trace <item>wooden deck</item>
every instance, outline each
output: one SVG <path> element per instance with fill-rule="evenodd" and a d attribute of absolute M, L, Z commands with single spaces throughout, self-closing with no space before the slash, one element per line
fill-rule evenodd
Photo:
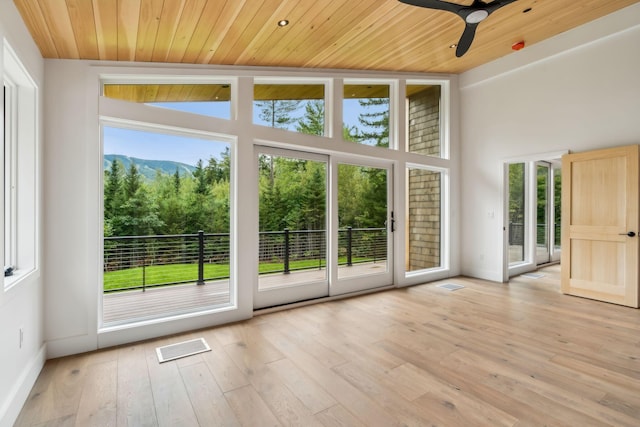
<path fill-rule="evenodd" d="M 174 315 L 219 307 L 230 304 L 229 280 L 206 282 L 201 286 L 194 284 L 179 285 L 157 288 L 149 288 L 144 291 L 138 290 L 103 294 L 103 325 L 108 326 L 130 321 L 156 318 L 170 314 Z M 326 269 L 295 271 L 285 275 L 281 273 L 261 275 L 259 279 L 260 290 L 267 290 L 272 288 L 322 280 L 326 277 Z M 339 268 L 340 277 L 345 277 L 378 273 L 384 264 L 378 263 L 365 263 L 352 266 Z"/>
<path fill-rule="evenodd" d="M 37 426 L 356 426 L 555 426 L 596 426 L 637 427 L 640 416 L 640 310 L 564 295 L 559 292 L 559 266 L 546 267 L 542 278 L 519 276 L 504 284 L 457 277 L 445 281 L 466 286 L 451 293 L 431 283 L 257 316 L 251 320 L 114 348 L 47 361 L 14 427 Z M 154 348 L 203 336 L 212 351 L 159 365 Z"/>

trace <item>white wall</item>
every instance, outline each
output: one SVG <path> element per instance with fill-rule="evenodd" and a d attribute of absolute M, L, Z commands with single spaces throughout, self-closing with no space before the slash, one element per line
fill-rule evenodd
<path fill-rule="evenodd" d="M 503 264 L 503 163 L 506 159 L 562 150 L 583 151 L 600 148 L 640 143 L 640 4 L 636 4 L 598 20 L 460 75 L 462 162 L 462 272 L 467 275 L 498 281 L 502 280 Z"/>
<path fill-rule="evenodd" d="M 11 426 L 18 414 L 43 365 L 46 351 L 43 330 L 43 291 L 42 274 L 37 272 L 5 291 L 0 285 L 0 427 Z M 8 0 L 0 0 L 0 38 L 6 39 L 38 86 L 39 99 L 42 100 L 43 86 L 43 61 L 12 1 Z M 24 330 L 24 342 L 19 349 L 19 328 Z M 2 50 L 0 48 L 0 76 L 3 72 Z M 39 157 L 41 152 L 40 139 L 36 147 Z M 4 164 L 0 161 L 0 170 L 4 173 Z M 43 115 L 40 107 L 40 123 Z M 1 228 L 0 235 L 5 231 Z"/>

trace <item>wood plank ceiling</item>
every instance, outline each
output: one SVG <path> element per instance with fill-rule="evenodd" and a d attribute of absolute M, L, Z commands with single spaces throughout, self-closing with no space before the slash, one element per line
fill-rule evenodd
<path fill-rule="evenodd" d="M 392 0 L 355 1 L 351 0 L 14 0 L 43 56 L 49 58 L 260 66 L 275 66 L 449 73 L 459 73 L 511 53 L 513 44 L 522 40 L 528 46 L 635 3 L 639 0 L 519 0 L 498 10 L 479 26 L 475 40 L 467 54 L 458 59 L 450 46 L 457 43 L 464 28 L 463 20 L 450 13 L 414 7 Z M 278 27 L 277 22 L 284 19 L 290 21 L 287 27 Z M 469 5 L 472 0 L 454 0 Z"/>

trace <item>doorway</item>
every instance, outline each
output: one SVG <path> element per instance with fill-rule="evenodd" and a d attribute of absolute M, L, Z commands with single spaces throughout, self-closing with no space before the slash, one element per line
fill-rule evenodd
<path fill-rule="evenodd" d="M 343 158 L 321 154 L 296 151 L 270 147 L 257 147 L 256 152 L 259 182 L 259 262 L 257 283 L 254 293 L 254 308 L 263 308 L 360 291 L 392 284 L 392 228 L 391 165 Z"/>
<path fill-rule="evenodd" d="M 532 271 L 538 266 L 558 262 L 561 258 L 561 190 L 562 184 L 561 157 L 564 153 L 559 152 L 522 159 L 515 159 L 505 162 L 504 174 L 505 172 L 504 241 L 504 261 L 503 280 L 507 281 L 512 276 Z"/>

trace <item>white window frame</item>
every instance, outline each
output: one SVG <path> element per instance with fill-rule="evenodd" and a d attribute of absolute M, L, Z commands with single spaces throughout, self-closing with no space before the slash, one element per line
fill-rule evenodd
<path fill-rule="evenodd" d="M 3 159 L 5 185 L 3 185 L 3 219 L 4 225 L 2 233 L 5 244 L 3 248 L 3 262 L 9 262 L 14 269 L 13 274 L 4 278 L 4 291 L 8 290 L 26 278 L 39 271 L 39 198 L 38 137 L 39 133 L 38 106 L 38 92 L 39 88 L 7 41 L 3 39 L 3 82 L 8 94 L 5 116 L 8 127 L 4 132 L 5 138 L 5 146 L 3 152 Z"/>
<path fill-rule="evenodd" d="M 15 84 L 5 77 L 4 82 L 4 155 L 3 159 L 4 169 L 4 194 L 3 203 L 4 219 L 4 253 L 3 260 L 5 269 L 9 267 L 16 268 L 16 254 L 17 250 L 16 231 L 17 227 L 16 222 L 17 217 L 16 206 L 16 177 L 17 147 L 16 124 L 17 116 L 16 112 L 17 108 L 17 92 Z"/>

